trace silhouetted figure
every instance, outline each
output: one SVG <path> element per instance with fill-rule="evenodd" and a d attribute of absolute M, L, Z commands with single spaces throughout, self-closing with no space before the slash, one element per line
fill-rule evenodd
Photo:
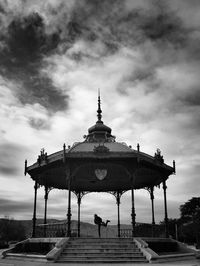
<path fill-rule="evenodd" d="M 106 220 L 106 222 L 103 222 L 101 217 L 99 217 L 96 213 L 94 216 L 94 223 L 98 225 L 98 234 L 100 238 L 101 236 L 101 226 L 103 226 L 107 227 L 107 225 L 110 221 L 111 220 Z"/>

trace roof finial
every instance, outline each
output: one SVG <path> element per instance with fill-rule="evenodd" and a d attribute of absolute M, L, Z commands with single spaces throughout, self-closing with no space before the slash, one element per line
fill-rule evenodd
<path fill-rule="evenodd" d="M 101 113 L 102 113 L 101 106 L 100 92 L 100 89 L 98 89 L 98 108 L 97 113 L 98 121 L 101 121 L 102 116 Z"/>

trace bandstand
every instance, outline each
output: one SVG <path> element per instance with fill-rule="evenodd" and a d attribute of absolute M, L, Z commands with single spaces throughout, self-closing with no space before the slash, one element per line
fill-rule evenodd
<path fill-rule="evenodd" d="M 120 237 L 120 199 L 123 193 L 130 190 L 132 195 L 130 199 L 132 206 L 131 216 L 132 222 L 132 236 L 134 236 L 136 221 L 134 198 L 134 191 L 140 189 L 147 189 L 150 194 L 152 213 L 152 232 L 155 224 L 154 211 L 154 188 L 161 185 L 163 189 L 163 209 L 165 225 L 165 233 L 167 238 L 169 236 L 168 227 L 168 219 L 166 189 L 167 189 L 166 182 L 170 175 L 175 173 L 175 161 L 172 167 L 164 163 L 164 159 L 159 150 L 152 156 L 140 151 L 139 143 L 136 150 L 124 143 L 117 142 L 115 137 L 111 133 L 111 128 L 105 125 L 102 120 L 102 114 L 100 97 L 99 95 L 98 100 L 97 120 L 96 124 L 88 129 L 88 133 L 82 142 L 77 142 L 68 147 L 64 144 L 62 150 L 49 155 L 42 150 L 36 162 L 32 165 L 28 166 L 25 160 L 25 174 L 28 173 L 35 183 L 34 188 L 34 199 L 33 222 L 32 237 L 35 237 L 36 225 L 37 190 L 43 185 L 45 193 L 44 197 L 45 201 L 44 224 L 47 224 L 47 204 L 49 191 L 54 188 L 68 191 L 67 224 L 67 236 L 71 236 L 71 192 L 77 196 L 78 208 L 78 236 L 80 236 L 80 210 L 81 200 L 84 195 L 91 192 L 108 192 L 115 196 L 117 205 L 118 229 L 118 237 Z"/>

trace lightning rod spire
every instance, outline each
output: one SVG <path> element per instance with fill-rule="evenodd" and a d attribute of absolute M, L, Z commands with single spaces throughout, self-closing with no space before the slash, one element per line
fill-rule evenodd
<path fill-rule="evenodd" d="M 98 89 L 98 107 L 97 114 L 98 122 L 102 122 L 101 119 L 102 117 L 101 112 L 102 114 L 101 106 L 100 91 L 100 89 Z"/>

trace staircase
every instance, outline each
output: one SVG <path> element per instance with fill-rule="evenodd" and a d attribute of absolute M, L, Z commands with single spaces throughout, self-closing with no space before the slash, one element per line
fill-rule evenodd
<path fill-rule="evenodd" d="M 80 263 L 134 263 L 132 262 L 141 263 L 147 262 L 146 258 L 145 258 L 136 245 L 132 238 L 70 238 L 62 253 L 57 262 Z"/>

